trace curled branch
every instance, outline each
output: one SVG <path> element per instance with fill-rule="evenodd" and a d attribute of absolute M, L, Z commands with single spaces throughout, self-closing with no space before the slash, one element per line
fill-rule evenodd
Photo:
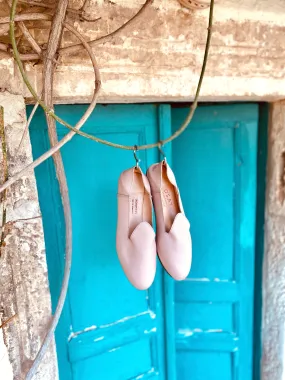
<path fill-rule="evenodd" d="M 33 49 L 38 55 L 40 58 L 42 54 L 42 50 L 36 41 L 32 36 L 31 34 L 25 25 L 23 21 L 20 21 L 18 25 L 23 34 Z"/>

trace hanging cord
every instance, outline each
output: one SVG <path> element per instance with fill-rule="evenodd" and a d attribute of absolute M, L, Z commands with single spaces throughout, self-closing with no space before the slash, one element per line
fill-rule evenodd
<path fill-rule="evenodd" d="M 16 8 L 18 0 L 13 0 L 10 16 L 10 35 L 14 56 L 24 81 L 34 98 L 49 116 L 53 118 L 58 122 L 74 132 L 93 141 L 117 148 L 128 150 L 134 150 L 134 146 L 124 145 L 113 143 L 107 140 L 102 139 L 77 129 L 66 122 L 59 117 L 50 109 L 46 105 L 37 94 L 30 82 L 24 70 L 17 47 L 15 37 L 15 24 Z M 208 58 L 211 40 L 213 19 L 214 0 L 211 0 L 209 15 L 208 29 L 207 38 L 201 72 L 198 84 L 193 103 L 190 107 L 189 112 L 186 118 L 179 129 L 169 137 L 161 141 L 155 143 L 137 146 L 137 150 L 151 149 L 157 147 L 161 144 L 164 145 L 170 142 L 179 136 L 187 127 L 192 119 L 196 109 L 205 72 Z"/>
<path fill-rule="evenodd" d="M 158 146 L 158 149 L 163 158 L 163 162 L 164 160 L 166 164 L 167 160 L 164 150 L 162 149 L 163 147 L 163 145 L 161 141 L 160 142 Z"/>

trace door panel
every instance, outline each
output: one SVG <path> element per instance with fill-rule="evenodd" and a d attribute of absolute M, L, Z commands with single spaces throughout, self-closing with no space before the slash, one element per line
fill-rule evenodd
<path fill-rule="evenodd" d="M 107 147 L 76 135 L 62 150 L 70 193 L 73 225 L 73 260 L 71 278 L 64 315 L 56 335 L 61 379 L 87 380 L 92 379 L 113 380 L 132 379 L 138 376 L 164 378 L 164 328 L 162 316 L 161 270 L 159 265 L 155 283 L 149 291 L 139 291 L 130 285 L 123 272 L 117 257 L 115 244 L 117 209 L 117 183 L 120 173 L 134 164 L 133 152 Z M 98 106 L 84 127 L 85 131 L 116 142 L 129 145 L 138 145 L 156 141 L 158 137 L 161 109 L 152 105 L 121 105 L 119 106 Z M 53 307 L 55 306 L 62 273 L 64 236 L 63 221 L 61 205 L 52 162 L 50 160 L 36 170 L 48 254 L 49 276 L 52 291 Z M 31 127 L 34 157 L 38 157 L 47 147 L 47 133 L 42 112 L 38 112 Z M 86 106 L 59 106 L 56 110 L 60 117 L 74 125 Z M 158 158 L 155 150 L 139 152 L 143 171 Z M 58 134 L 61 139 L 69 130 L 58 124 Z"/>
<path fill-rule="evenodd" d="M 256 105 L 231 105 L 223 106 L 199 107 L 193 121 L 182 137 L 173 142 L 172 151 L 172 160 L 186 213 L 190 220 L 193 243 L 193 263 L 189 278 L 174 285 L 175 310 L 174 314 L 176 337 L 176 379 L 181 380 L 187 379 L 196 380 L 252 380 L 253 295 L 254 291 L 254 243 L 257 133 L 258 109 Z M 174 131 L 185 117 L 188 109 L 177 108 L 172 110 L 172 124 Z"/>

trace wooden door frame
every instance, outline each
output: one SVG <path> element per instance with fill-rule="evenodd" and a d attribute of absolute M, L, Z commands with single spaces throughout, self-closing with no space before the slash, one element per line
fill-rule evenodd
<path fill-rule="evenodd" d="M 263 244 L 264 230 L 263 232 L 264 220 L 265 194 L 266 183 L 264 180 L 267 154 L 266 150 L 267 142 L 267 126 L 268 104 L 259 104 L 259 111 L 258 146 L 257 175 L 257 190 L 256 225 L 256 229 L 255 233 L 256 237 L 255 286 L 255 296 L 254 300 L 255 304 L 254 327 L 254 340 L 256 343 L 253 351 L 254 357 L 253 379 L 258 380 L 260 377 L 261 340 L 261 331 L 262 299 L 261 295 L 262 281 Z M 171 108 L 168 104 L 160 107 L 159 120 L 159 128 L 160 140 L 171 134 Z M 166 360 L 172 358 L 173 362 L 173 352 L 175 352 L 175 344 L 168 340 L 166 347 Z M 168 280 L 164 282 L 164 293 L 168 294 L 174 291 L 173 284 Z M 175 380 L 175 363 L 168 364 L 168 373 L 172 375 L 171 380 Z M 171 165 L 171 143 L 164 149 Z M 173 319 L 171 316 L 172 310 L 168 310 L 165 304 L 166 311 L 165 315 L 173 325 Z"/>

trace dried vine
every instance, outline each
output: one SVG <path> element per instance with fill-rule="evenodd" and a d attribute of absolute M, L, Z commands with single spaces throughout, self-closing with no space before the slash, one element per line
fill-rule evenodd
<path fill-rule="evenodd" d="M 67 181 L 62 158 L 60 150 L 53 154 L 53 159 L 61 197 L 63 209 L 65 225 L 65 263 L 63 280 L 60 294 L 55 313 L 48 328 L 42 345 L 34 361 L 32 366 L 28 372 L 26 378 L 28 380 L 32 379 L 47 349 L 52 338 L 63 308 L 67 293 L 70 275 L 72 259 L 72 228 L 71 209 Z M 57 51 L 60 44 L 61 38 L 63 31 L 63 24 L 67 10 L 68 0 L 59 0 L 52 23 L 44 61 L 43 76 L 43 99 L 49 108 L 53 110 L 53 83 L 54 73 L 56 66 L 55 60 Z M 49 139 L 51 147 L 54 147 L 58 142 L 55 120 L 47 113 L 46 118 L 47 122 Z"/>
<path fill-rule="evenodd" d="M 4 17 L 0 18 L 0 24 L 10 24 L 10 36 L 13 54 L 24 81 L 37 103 L 28 121 L 21 140 L 20 146 L 36 109 L 39 104 L 45 110 L 51 148 L 40 157 L 4 183 L 0 188 L 0 194 L 29 171 L 33 169 L 53 155 L 62 200 L 65 220 L 66 236 L 65 270 L 60 295 L 55 313 L 47 330 L 43 343 L 31 368 L 28 372 L 26 379 L 32 379 L 52 337 L 60 316 L 66 296 L 70 274 L 72 247 L 72 226 L 70 206 L 67 183 L 62 158 L 59 150 L 64 145 L 76 134 L 106 145 L 128 150 L 133 150 L 134 146 L 123 145 L 110 142 L 84 132 L 80 130 L 92 112 L 96 105 L 98 95 L 101 85 L 101 81 L 97 63 L 92 50 L 93 47 L 111 40 L 123 30 L 135 24 L 154 0 L 147 0 L 138 12 L 129 20 L 120 27 L 109 34 L 91 41 L 86 42 L 83 36 L 70 24 L 65 19 L 67 13 L 77 14 L 82 19 L 87 21 L 84 5 L 80 10 L 74 10 L 67 7 L 68 0 L 59 0 L 53 16 L 40 13 L 24 13 L 16 15 L 17 2 L 32 6 L 36 5 L 45 8 L 54 9 L 54 5 L 40 4 L 34 1 L 22 0 L 12 0 L 10 18 Z M 53 110 L 53 80 L 59 56 L 76 53 L 83 48 L 86 49 L 92 62 L 95 76 L 95 85 L 92 100 L 86 112 L 75 126 L 70 125 L 56 115 Z M 187 128 L 196 110 L 207 63 L 211 39 L 213 18 L 214 0 L 211 0 L 207 36 L 202 68 L 193 103 L 186 118 L 178 130 L 166 139 L 150 144 L 138 146 L 138 150 L 160 147 L 176 138 Z M 29 81 L 24 69 L 22 62 L 28 60 L 38 60 L 43 59 L 44 64 L 43 73 L 43 92 L 39 97 Z M 44 51 L 32 36 L 24 22 L 30 20 L 45 20 L 52 21 L 50 34 L 47 47 Z M 33 49 L 34 53 L 20 54 L 18 50 L 15 35 L 15 22 L 18 25 L 23 35 Z M 67 29 L 79 39 L 80 43 L 67 47 L 61 48 L 60 43 L 62 38 L 63 28 Z M 56 131 L 56 121 L 72 130 L 58 142 Z M 10 53 L 11 49 L 6 44 L 0 43 L 0 50 Z"/>
<path fill-rule="evenodd" d="M 93 40 L 87 42 L 91 47 L 111 41 L 115 37 L 120 33 L 127 28 L 131 28 L 144 15 L 148 7 L 152 4 L 154 0 L 146 0 L 144 4 L 136 14 L 130 19 L 128 21 L 112 32 L 108 34 Z M 29 13 L 22 15 L 14 15 L 13 19 L 15 22 L 19 21 L 23 21 L 23 18 L 26 18 L 26 21 L 51 20 L 52 16 L 47 14 L 35 13 Z M 69 55 L 74 54 L 78 52 L 83 48 L 83 44 L 81 43 L 62 48 L 58 51 L 60 55 Z M 38 54 L 20 54 L 21 61 L 29 61 L 38 60 L 39 58 Z M 0 24 L 6 24 L 10 22 L 11 18 L 4 17 L 0 19 Z M 41 4 L 39 5 L 45 8 L 52 8 L 54 7 L 47 4 Z M 94 21 L 94 20 L 87 19 L 82 16 L 84 21 Z M 28 1 L 20 0 L 16 2 L 21 2 L 28 3 Z M 7 52 L 9 50 L 9 46 L 5 46 Z M 96 18 L 95 21 L 97 20 L 100 18 Z"/>
<path fill-rule="evenodd" d="M 68 287 L 71 265 L 72 240 L 71 216 L 67 185 L 62 160 L 60 156 L 55 157 L 55 164 L 57 175 L 59 181 L 60 189 L 64 210 L 66 234 L 66 242 L 65 265 L 64 275 L 59 300 L 54 315 L 48 327 L 44 340 L 33 364 L 26 376 L 27 380 L 32 379 L 47 349 L 52 338 L 59 319 L 63 308 Z M 86 121 L 93 111 L 96 105 L 98 94 L 101 87 L 101 78 L 96 59 L 91 48 L 86 42 L 79 32 L 66 22 L 60 23 L 75 35 L 83 45 L 89 54 L 94 69 L 95 77 L 95 83 L 93 97 L 91 103 L 83 116 L 77 124 L 76 128 L 80 129 Z M 50 132 L 50 138 L 52 147 L 49 151 L 50 155 L 59 153 L 55 127 L 53 119 L 48 119 L 50 115 L 47 115 L 47 119 Z M 52 79 L 48 85 L 45 81 L 47 95 L 46 98 L 50 97 L 50 106 L 53 107 L 52 100 Z M 46 59 L 46 62 L 52 62 L 54 65 L 54 58 L 56 51 L 55 49 Z M 65 136 L 64 141 L 61 141 L 62 146 L 74 136 L 73 132 Z M 49 75 L 53 76 L 53 71 L 51 67 Z"/>

